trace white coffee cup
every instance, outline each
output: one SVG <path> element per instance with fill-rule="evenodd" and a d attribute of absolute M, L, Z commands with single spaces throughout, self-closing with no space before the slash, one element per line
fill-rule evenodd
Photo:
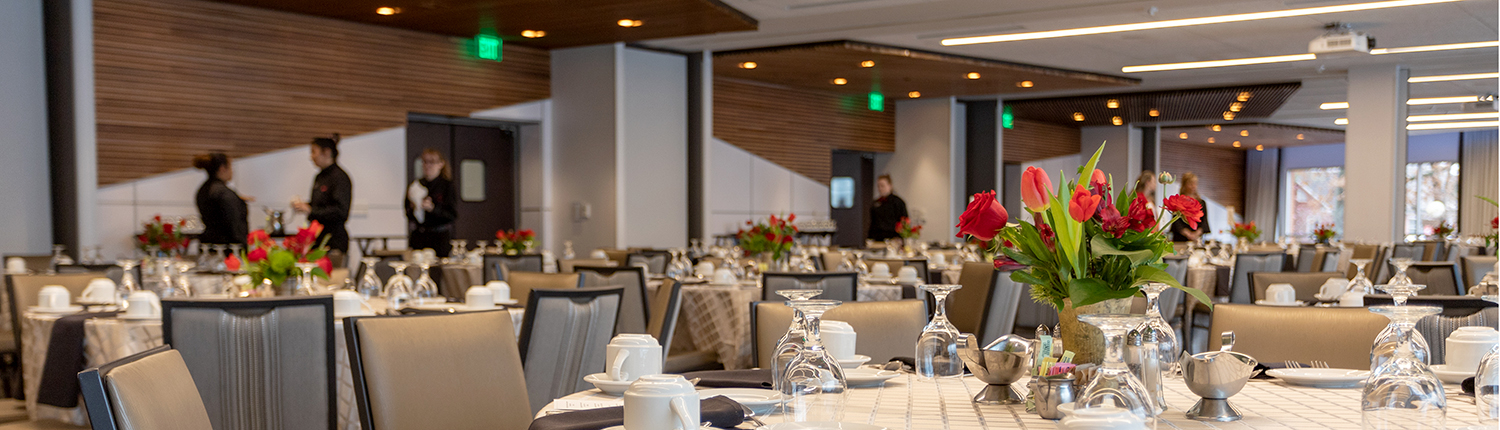
<path fill-rule="evenodd" d="M 1490 349 L 1500 341 L 1500 332 L 1491 327 L 1472 326 L 1460 327 L 1451 333 L 1445 341 L 1446 348 L 1445 359 L 1448 370 L 1468 373 L 1477 372 L 1480 362 Z"/>
<path fill-rule="evenodd" d="M 57 285 L 46 285 L 38 292 L 38 308 L 51 310 L 66 309 L 71 305 L 71 300 L 70 293 L 65 287 Z"/>
<path fill-rule="evenodd" d="M 1266 293 L 1271 302 L 1281 304 L 1289 304 L 1296 302 L 1296 293 L 1295 289 L 1291 284 L 1281 283 L 1268 285 Z"/>
<path fill-rule="evenodd" d="M 856 354 L 857 335 L 852 326 L 846 322 L 833 320 L 822 320 L 820 324 L 820 332 L 823 345 L 832 356 L 838 360 L 852 359 Z"/>
<path fill-rule="evenodd" d="M 712 277 L 715 271 L 715 267 L 713 263 L 705 261 L 697 264 L 694 270 L 695 275 L 706 278 L 708 277 Z"/>
<path fill-rule="evenodd" d="M 339 290 L 334 292 L 333 296 L 334 306 L 334 312 L 336 316 L 349 316 L 362 314 L 363 306 L 362 297 L 358 292 L 347 290 Z"/>
<path fill-rule="evenodd" d="M 27 269 L 25 260 L 19 257 L 10 257 L 5 261 L 6 272 L 10 274 L 26 274 Z"/>
<path fill-rule="evenodd" d="M 934 253 L 931 258 L 931 264 L 935 266 L 942 266 L 947 264 L 945 254 L 939 253 Z"/>
<path fill-rule="evenodd" d="M 700 420 L 700 400 L 694 386 L 681 375 L 652 374 L 643 376 L 633 382 L 624 395 L 624 427 L 631 430 L 698 430 Z"/>
<path fill-rule="evenodd" d="M 507 282 L 498 280 L 486 282 L 485 287 L 491 290 L 494 302 L 497 303 L 509 303 L 511 299 L 510 287 Z"/>
<path fill-rule="evenodd" d="M 606 347 L 606 372 L 610 379 L 617 381 L 632 381 L 644 375 L 661 374 L 663 362 L 661 344 L 650 334 L 619 334 L 613 338 Z"/>
<path fill-rule="evenodd" d="M 125 315 L 134 318 L 160 318 L 162 311 L 160 300 L 156 293 L 148 290 L 139 290 L 130 294 L 127 300 L 127 307 Z"/>
<path fill-rule="evenodd" d="M 897 281 L 904 283 L 920 283 L 921 281 L 919 277 L 916 268 L 911 266 L 903 266 L 898 271 Z"/>
<path fill-rule="evenodd" d="M 604 250 L 600 249 L 596 249 L 590 252 L 590 259 L 608 259 L 608 254 Z"/>
<path fill-rule="evenodd" d="M 470 309 L 491 309 L 495 308 L 494 292 L 489 288 L 482 286 L 472 286 L 466 291 L 465 300 L 466 307 Z"/>
<path fill-rule="evenodd" d="M 94 278 L 89 283 L 81 295 L 81 299 L 93 303 L 117 303 L 116 290 L 116 284 L 111 280 L 107 278 Z"/>
<path fill-rule="evenodd" d="M 877 278 L 890 278 L 890 269 L 888 264 L 882 262 L 878 262 L 870 267 L 869 276 Z"/>
<path fill-rule="evenodd" d="M 726 268 L 718 268 L 713 273 L 712 283 L 717 284 L 730 285 L 737 284 L 738 280 L 730 269 Z"/>

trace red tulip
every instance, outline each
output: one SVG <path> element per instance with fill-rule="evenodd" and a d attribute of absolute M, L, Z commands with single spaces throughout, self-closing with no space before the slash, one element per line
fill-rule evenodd
<path fill-rule="evenodd" d="M 250 246 L 255 246 L 265 241 L 269 241 L 269 237 L 267 232 L 263 230 L 255 230 L 250 233 L 247 237 L 247 241 Z"/>
<path fill-rule="evenodd" d="M 973 199 L 959 219 L 958 227 L 959 231 L 956 237 L 962 238 L 966 235 L 971 236 L 983 241 L 991 241 L 1008 222 L 1008 215 L 1003 206 L 995 197 L 994 190 L 975 194 Z"/>
<path fill-rule="evenodd" d="M 171 235 L 174 227 L 174 225 L 170 224 L 163 224 L 162 227 L 163 233 L 167 235 Z"/>
<path fill-rule="evenodd" d="M 1069 205 L 1069 212 L 1071 217 L 1076 221 L 1082 222 L 1092 217 L 1101 201 L 1103 196 L 1090 194 L 1082 185 L 1076 187 Z"/>
<path fill-rule="evenodd" d="M 325 256 L 317 261 L 316 264 L 323 270 L 325 274 L 331 274 L 332 269 L 331 260 Z"/>
<path fill-rule="evenodd" d="M 796 217 L 794 213 L 793 214 L 789 214 L 787 218 L 786 219 L 787 222 L 794 222 Z"/>
<path fill-rule="evenodd" d="M 1101 170 L 1095 169 L 1092 173 L 1090 183 L 1092 188 L 1102 190 L 1107 189 L 1108 186 L 1107 177 Z"/>
<path fill-rule="evenodd" d="M 1497 217 L 1493 219 L 1492 220 L 1491 224 L 1493 229 L 1494 228 L 1500 229 L 1500 217 Z"/>
<path fill-rule="evenodd" d="M 224 262 L 227 270 L 234 271 L 238 271 L 241 266 L 241 262 L 238 257 L 234 255 L 230 255 L 224 259 Z"/>
<path fill-rule="evenodd" d="M 267 257 L 267 251 L 263 248 L 257 248 L 248 252 L 247 256 L 247 260 L 252 263 L 257 263 L 266 259 Z"/>
<path fill-rule="evenodd" d="M 1021 196 L 1025 206 L 1033 212 L 1042 212 L 1049 204 L 1053 187 L 1047 174 L 1044 170 L 1032 166 L 1023 171 L 1021 183 Z"/>
<path fill-rule="evenodd" d="M 1203 208 L 1201 204 L 1196 200 L 1190 197 L 1179 194 L 1170 197 L 1164 201 L 1164 207 L 1171 212 L 1179 214 L 1188 224 L 1190 228 L 1196 229 L 1198 224 L 1204 215 Z"/>
<path fill-rule="evenodd" d="M 1002 271 L 1012 271 L 1026 268 L 1027 267 L 1006 256 L 997 256 L 993 262 L 995 270 Z"/>

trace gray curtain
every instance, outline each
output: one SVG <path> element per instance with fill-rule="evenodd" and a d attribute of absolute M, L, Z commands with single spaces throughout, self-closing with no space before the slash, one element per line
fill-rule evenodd
<path fill-rule="evenodd" d="M 1498 214 L 1496 207 L 1475 197 L 1480 195 L 1494 200 L 1500 192 L 1500 145 L 1497 145 L 1497 130 L 1462 132 L 1462 145 L 1460 158 L 1460 211 L 1459 226 L 1461 234 L 1487 235 L 1493 232 L 1489 222 Z"/>
<path fill-rule="evenodd" d="M 1278 203 L 1280 176 L 1279 149 L 1273 148 L 1262 151 L 1246 151 L 1245 205 L 1244 216 L 1245 221 L 1253 221 L 1260 227 L 1263 234 L 1263 240 L 1276 240 L 1277 224 Z"/>

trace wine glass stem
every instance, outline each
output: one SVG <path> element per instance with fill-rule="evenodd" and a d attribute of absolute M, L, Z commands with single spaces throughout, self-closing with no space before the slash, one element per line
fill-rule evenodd
<path fill-rule="evenodd" d="M 1104 363 L 1104 368 L 1117 369 L 1124 369 L 1123 333 L 1117 332 L 1109 332 L 1105 334 L 1105 345 L 1106 357 Z"/>
<path fill-rule="evenodd" d="M 946 322 L 946 317 L 945 302 L 948 292 L 933 292 L 935 309 L 933 320 L 933 322 Z"/>
<path fill-rule="evenodd" d="M 1150 317 L 1157 318 L 1161 317 L 1159 309 L 1159 299 L 1160 293 L 1158 292 L 1153 293 L 1149 292 L 1146 295 L 1147 300 L 1146 309 L 1146 315 Z"/>
<path fill-rule="evenodd" d="M 820 327 L 821 313 L 815 312 L 804 313 L 806 325 L 803 329 L 805 334 L 804 339 L 804 347 L 809 350 L 817 351 L 822 349 L 820 337 Z"/>

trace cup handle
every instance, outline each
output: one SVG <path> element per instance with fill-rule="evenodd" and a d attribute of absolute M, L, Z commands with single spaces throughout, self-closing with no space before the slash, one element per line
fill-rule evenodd
<path fill-rule="evenodd" d="M 683 430 L 695 430 L 699 428 L 699 424 L 694 421 L 691 416 L 682 397 L 675 397 L 671 399 L 670 406 L 673 412 L 677 415 Z"/>
<path fill-rule="evenodd" d="M 617 381 L 622 381 L 627 380 L 629 375 L 623 373 L 623 366 L 631 351 L 627 349 L 620 349 L 616 355 L 614 360 L 609 370 L 608 375 L 613 379 Z"/>

